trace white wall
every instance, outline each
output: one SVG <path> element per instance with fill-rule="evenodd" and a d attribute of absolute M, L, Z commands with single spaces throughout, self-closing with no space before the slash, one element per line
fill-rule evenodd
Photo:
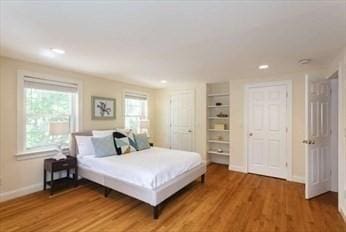
<path fill-rule="evenodd" d="M 231 149 L 230 164 L 239 168 L 240 169 L 245 169 L 244 141 L 244 96 L 245 86 L 249 84 L 274 81 L 283 80 L 291 80 L 293 83 L 292 92 L 293 90 L 292 103 L 292 147 L 292 172 L 293 178 L 297 181 L 304 181 L 305 173 L 305 146 L 301 143 L 305 136 L 305 75 L 307 74 L 311 76 L 324 76 L 326 71 L 322 69 L 320 70 L 314 70 L 309 72 L 295 73 L 282 75 L 270 76 L 263 78 L 256 78 L 256 77 L 238 80 L 231 80 L 230 83 L 231 105 Z"/>
<path fill-rule="evenodd" d="M 230 110 L 231 132 L 231 147 L 230 164 L 237 167 L 244 168 L 244 159 L 243 140 L 244 130 L 243 126 L 244 98 L 244 86 L 251 83 L 257 83 L 266 81 L 289 80 L 293 80 L 293 159 L 292 172 L 297 181 L 304 181 L 305 169 L 305 161 L 304 159 L 305 153 L 303 141 L 305 136 L 305 80 L 304 78 L 306 73 L 312 76 L 326 76 L 326 70 L 322 69 L 314 69 L 313 71 L 307 72 L 288 74 L 284 75 L 270 76 L 263 78 L 248 78 L 236 80 L 230 80 L 230 88 L 231 106 Z M 186 86 L 167 89 L 155 90 L 156 118 L 155 126 L 156 142 L 159 146 L 169 147 L 169 96 L 175 91 L 179 91 L 187 89 L 193 89 L 196 93 L 196 136 L 196 150 L 202 154 L 206 159 L 206 85 L 203 83 L 190 86 Z"/>
<path fill-rule="evenodd" d="M 334 58 L 328 67 L 328 74 L 331 75 L 336 71 L 338 71 L 339 85 L 339 100 L 341 100 L 339 103 L 339 137 L 339 151 L 340 155 L 339 164 L 339 189 L 338 187 L 339 192 L 338 196 L 339 204 L 339 210 L 342 211 L 346 222 L 346 148 L 346 89 L 346 46 L 342 50 L 341 48 L 339 55 Z"/>
<path fill-rule="evenodd" d="M 170 96 L 176 92 L 187 90 L 193 90 L 195 94 L 195 118 L 194 122 L 195 128 L 195 151 L 201 154 L 204 160 L 206 159 L 206 84 L 200 83 L 202 84 L 190 85 L 178 86 L 173 88 L 169 88 L 161 89 L 155 91 L 155 111 L 156 109 L 155 118 L 155 145 L 168 148 L 170 145 L 170 126 L 169 128 L 170 120 L 170 103 L 169 105 Z"/>
<path fill-rule="evenodd" d="M 110 80 L 58 69 L 36 64 L 0 57 L 0 145 L 0 175 L 1 179 L 0 190 L 0 201 L 13 196 L 19 195 L 41 189 L 42 182 L 43 162 L 43 158 L 38 158 L 23 160 L 16 159 L 17 146 L 17 71 L 22 70 L 49 75 L 77 80 L 81 81 L 83 85 L 83 130 L 98 129 L 103 129 L 119 127 L 123 127 L 124 123 L 122 97 L 124 90 L 138 91 L 148 93 L 149 97 L 149 119 L 154 122 L 154 112 L 153 89 L 136 86 Z M 104 121 L 98 120 L 91 120 L 91 96 L 99 96 L 116 98 L 116 120 L 108 120 Z M 153 128 L 151 128 L 151 135 L 154 140 L 155 134 Z"/>

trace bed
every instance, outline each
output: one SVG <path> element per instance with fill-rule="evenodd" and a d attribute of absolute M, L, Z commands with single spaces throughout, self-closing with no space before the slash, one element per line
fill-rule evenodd
<path fill-rule="evenodd" d="M 192 152 L 180 151 L 154 147 L 150 149 L 119 156 L 113 156 L 101 158 L 78 156 L 78 148 L 76 144 L 75 136 L 92 136 L 92 131 L 73 133 L 71 137 L 70 150 L 70 154 L 77 157 L 78 163 L 78 173 L 81 177 L 97 183 L 105 187 L 105 198 L 112 189 L 147 203 L 151 205 L 153 210 L 153 218 L 156 219 L 159 217 L 160 204 L 166 199 L 198 178 L 201 178 L 201 182 L 204 183 L 206 168 L 206 163 L 202 161 L 199 154 Z"/>

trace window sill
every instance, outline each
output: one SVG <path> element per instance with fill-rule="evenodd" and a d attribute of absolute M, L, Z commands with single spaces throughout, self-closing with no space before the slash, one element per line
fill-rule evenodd
<path fill-rule="evenodd" d="M 23 160 L 40 158 L 45 157 L 51 157 L 57 154 L 58 152 L 58 150 L 50 148 L 51 149 L 43 149 L 39 150 L 27 151 L 21 152 L 16 154 L 16 159 L 19 160 Z M 68 153 L 68 148 L 63 148 L 63 152 L 64 154 Z"/>

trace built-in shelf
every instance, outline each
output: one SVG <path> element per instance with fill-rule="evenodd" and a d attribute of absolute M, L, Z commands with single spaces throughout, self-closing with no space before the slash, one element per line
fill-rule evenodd
<path fill-rule="evenodd" d="M 227 152 L 219 152 L 211 150 L 210 151 L 209 149 L 208 154 L 213 154 L 225 156 L 229 156 L 229 153 Z"/>
<path fill-rule="evenodd" d="M 214 105 L 209 105 L 208 108 L 227 108 L 230 106 L 228 105 L 218 105 L 220 106 Z"/>
<path fill-rule="evenodd" d="M 231 130 L 226 130 L 212 129 L 208 129 L 208 131 L 219 132 L 228 132 Z"/>
<path fill-rule="evenodd" d="M 228 117 L 208 117 L 208 119 L 215 120 L 226 120 L 230 118 Z"/>
<path fill-rule="evenodd" d="M 208 83 L 207 86 L 207 94 L 206 92 L 207 100 L 206 108 L 207 114 L 206 116 L 207 126 L 206 130 L 207 134 L 207 152 L 208 158 L 212 163 L 216 163 L 229 165 L 230 149 L 231 142 L 230 141 L 230 121 L 231 119 L 230 114 L 230 110 L 232 107 L 230 99 L 230 86 L 229 82 L 224 82 L 220 83 Z M 216 115 L 223 115 L 227 115 L 227 117 L 219 117 Z M 218 152 L 219 148 L 223 150 L 223 152 Z M 218 128 L 220 129 L 213 129 Z"/>
<path fill-rule="evenodd" d="M 215 140 L 208 140 L 209 143 L 214 143 L 225 144 L 229 144 L 229 141 Z"/>
<path fill-rule="evenodd" d="M 208 97 L 218 97 L 229 96 L 229 93 L 215 93 L 211 94 L 208 94 Z"/>

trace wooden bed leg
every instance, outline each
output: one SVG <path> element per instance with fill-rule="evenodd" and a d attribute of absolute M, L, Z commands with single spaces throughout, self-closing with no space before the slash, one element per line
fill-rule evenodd
<path fill-rule="evenodd" d="M 204 173 L 201 177 L 201 183 L 204 184 L 205 182 L 205 175 Z"/>
<path fill-rule="evenodd" d="M 111 191 L 111 189 L 107 187 L 105 187 L 104 192 L 104 197 L 108 197 L 108 196 Z"/>
<path fill-rule="evenodd" d="M 153 212 L 153 219 L 158 219 L 159 217 L 159 205 L 155 206 L 152 206 Z"/>

